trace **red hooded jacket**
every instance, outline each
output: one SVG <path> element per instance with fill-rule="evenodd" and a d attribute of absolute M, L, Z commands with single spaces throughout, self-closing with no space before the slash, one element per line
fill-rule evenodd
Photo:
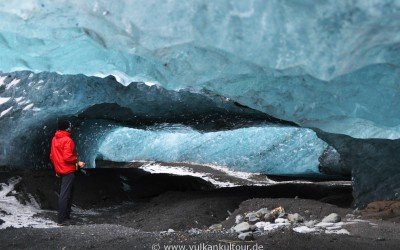
<path fill-rule="evenodd" d="M 52 140 L 51 145 L 50 159 L 54 167 L 55 172 L 59 175 L 65 175 L 76 171 L 76 167 L 75 165 L 77 162 L 77 154 L 75 150 L 75 145 L 71 137 L 70 132 L 62 130 L 57 130 Z"/>

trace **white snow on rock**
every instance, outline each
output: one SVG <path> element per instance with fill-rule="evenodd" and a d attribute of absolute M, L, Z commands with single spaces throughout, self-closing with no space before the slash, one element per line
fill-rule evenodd
<path fill-rule="evenodd" d="M 4 80 L 8 77 L 5 76 L 1 77 L 0 75 L 0 86 L 4 85 Z"/>
<path fill-rule="evenodd" d="M 350 235 L 349 231 L 345 229 L 341 228 L 343 229 L 335 230 L 326 230 L 325 233 L 328 234 L 343 234 Z"/>
<path fill-rule="evenodd" d="M 11 195 L 7 196 L 9 194 L 15 194 L 14 187 L 21 181 L 21 177 L 14 177 L 10 179 L 9 178 L 8 183 L 0 183 L 0 211 L 4 211 L 0 213 L 0 219 L 4 221 L 4 223 L 0 225 L 0 229 L 3 229 L 9 227 L 19 228 L 24 227 L 42 228 L 46 228 L 57 227 L 56 223 L 52 221 L 41 218 L 33 216 L 41 212 L 40 211 L 39 206 L 32 196 L 30 197 L 30 201 L 26 203 L 26 205 L 21 204 L 16 198 L 17 197 Z"/>
<path fill-rule="evenodd" d="M 290 223 L 288 219 L 282 218 L 277 218 L 276 220 L 275 218 L 275 223 L 280 224 L 285 224 L 290 225 Z"/>
<path fill-rule="evenodd" d="M 250 180 L 253 176 L 258 175 L 260 175 L 260 173 L 252 173 L 240 171 L 234 171 L 225 166 L 219 166 L 215 165 L 205 164 L 205 166 L 209 167 L 216 170 L 223 172 L 230 176 L 245 180 Z M 269 177 L 265 177 L 265 181 L 259 184 L 262 185 L 266 183 L 275 183 L 277 182 L 269 179 L 267 178 Z M 257 183 L 253 184 L 256 185 L 257 185 Z M 197 163 L 192 163 L 195 164 Z"/>
<path fill-rule="evenodd" d="M 335 223 L 319 222 L 321 223 L 316 224 L 315 227 L 322 228 L 330 227 L 335 226 Z"/>
<path fill-rule="evenodd" d="M 283 223 L 278 223 L 262 222 L 258 222 L 254 225 L 258 228 L 263 230 L 264 231 L 273 231 L 278 229 L 282 227 L 286 227 L 290 225 L 291 224 Z"/>
<path fill-rule="evenodd" d="M 336 223 L 341 221 L 341 217 L 337 214 L 336 213 L 332 213 L 330 214 L 324 218 L 322 220 L 323 223 Z"/>
<path fill-rule="evenodd" d="M 224 166 L 213 165 L 209 164 L 201 164 L 189 162 L 182 162 L 185 164 L 189 164 L 189 166 L 170 166 L 162 164 L 155 163 L 154 161 L 145 161 L 135 160 L 134 162 L 141 162 L 145 163 L 142 167 L 138 167 L 144 170 L 153 173 L 163 173 L 177 175 L 187 175 L 201 178 L 205 180 L 210 182 L 218 187 L 232 187 L 237 186 L 242 184 L 235 183 L 228 181 L 222 181 L 214 177 L 212 173 L 203 172 L 199 172 L 195 169 L 191 168 L 190 165 L 199 165 L 221 172 L 226 176 L 244 180 L 247 182 L 250 181 L 250 185 L 258 186 L 269 185 L 277 182 L 271 180 L 266 176 L 259 173 L 251 173 L 239 171 L 233 171 Z M 252 178 L 257 177 L 256 180 Z"/>
<path fill-rule="evenodd" d="M 20 79 L 13 79 L 8 85 L 7 83 L 6 90 L 10 89 L 10 88 L 15 86 L 16 85 L 20 82 Z"/>
<path fill-rule="evenodd" d="M 12 98 L 8 97 L 0 97 L 0 105 L 1 105 L 7 102 Z"/>
<path fill-rule="evenodd" d="M 301 226 L 293 228 L 293 231 L 300 233 L 310 233 L 317 232 L 319 231 L 315 228 L 310 228 L 306 226 Z"/>
<path fill-rule="evenodd" d="M 151 163 L 144 165 L 140 167 L 139 168 L 151 173 L 155 173 L 159 174 L 160 173 L 176 175 L 185 176 L 189 176 L 198 177 L 212 183 L 214 185 L 218 187 L 232 187 L 237 186 L 236 184 L 229 182 L 224 182 L 214 179 L 207 173 L 195 172 L 191 170 L 191 169 L 187 167 L 183 167 L 163 166 L 159 164 Z"/>
<path fill-rule="evenodd" d="M 31 103 L 32 104 L 30 104 L 23 108 L 23 110 L 29 110 L 30 109 L 35 105 Z"/>
<path fill-rule="evenodd" d="M 12 110 L 12 107 L 9 107 L 9 108 L 5 110 L 0 113 L 0 117 L 2 117 L 8 113 L 8 112 Z"/>
<path fill-rule="evenodd" d="M 349 231 L 343 228 L 343 226 L 362 222 L 369 222 L 367 221 L 358 221 L 348 220 L 350 221 L 343 222 L 331 223 L 321 222 L 317 224 L 316 225 L 314 221 L 310 221 L 304 222 L 304 225 L 293 228 L 293 231 L 300 233 L 320 233 L 324 232 L 327 234 L 345 234 L 350 235 Z"/>
<path fill-rule="evenodd" d="M 91 74 L 85 74 L 88 76 L 94 76 L 104 78 L 110 75 L 114 76 L 117 82 L 118 82 L 125 86 L 129 85 L 132 82 L 143 82 L 145 85 L 150 86 L 162 86 L 159 82 L 155 80 L 151 77 L 139 76 L 141 75 L 130 76 L 125 73 L 121 71 L 113 70 L 115 71 L 105 72 L 98 72 Z"/>
<path fill-rule="evenodd" d="M 15 101 L 19 104 L 24 98 L 25 97 L 19 97 L 15 98 Z"/>

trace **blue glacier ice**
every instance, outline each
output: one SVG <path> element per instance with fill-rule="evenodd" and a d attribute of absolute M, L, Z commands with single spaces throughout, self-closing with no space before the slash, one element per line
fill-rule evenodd
<path fill-rule="evenodd" d="M 204 164 L 211 164 L 228 167 L 235 170 L 282 175 L 314 175 L 319 174 L 319 159 L 328 148 L 328 144 L 317 137 L 313 130 L 294 127 L 267 126 L 241 128 L 232 130 L 202 133 L 187 127 L 167 126 L 156 129 L 148 130 L 129 128 L 117 128 L 107 135 L 99 148 L 99 153 L 103 159 L 115 161 L 136 161 L 141 160 L 171 162 L 192 162 Z"/>
<path fill-rule="evenodd" d="M 128 126 L 140 128 L 166 123 L 188 125 L 200 131 L 207 131 L 224 130 L 266 122 L 277 124 L 294 125 L 270 116 L 258 111 L 250 109 L 220 96 L 209 93 L 198 94 L 183 90 L 179 91 L 171 91 L 158 86 L 149 86 L 143 83 L 137 82 L 124 86 L 117 82 L 113 76 L 104 78 L 92 77 L 81 75 L 61 75 L 46 72 L 37 74 L 28 71 L 0 74 L 0 165 L 40 167 L 48 163 L 49 140 L 54 132 L 57 117 L 68 117 L 73 120 L 76 127 L 75 135 L 82 150 L 78 150 L 84 154 L 89 163 L 93 163 L 99 144 L 104 136 L 117 126 Z"/>
<path fill-rule="evenodd" d="M 295 122 L 303 126 L 315 127 L 328 132 L 345 134 L 358 138 L 400 138 L 399 121 L 394 118 L 397 114 L 388 113 L 384 110 L 376 111 L 376 107 L 391 106 L 396 109 L 399 57 L 399 31 L 400 1 L 385 0 L 351 1 L 266 1 L 260 0 L 238 1 L 231 0 L 211 1 L 195 0 L 184 3 L 180 0 L 163 2 L 152 0 L 122 0 L 112 4 L 105 0 L 87 2 L 78 0 L 67 1 L 29 0 L 22 2 L 13 0 L 0 2 L 0 71 L 7 72 L 18 70 L 47 71 L 65 74 L 84 74 L 90 76 L 101 76 L 114 75 L 118 81 L 126 85 L 133 81 L 141 81 L 160 85 L 170 90 L 189 89 L 194 92 L 210 88 L 224 96 L 228 96 L 238 102 L 257 103 L 253 108 L 277 117 Z M 386 102 L 373 99 L 368 100 L 357 94 L 349 100 L 348 95 L 352 91 L 368 93 L 384 92 Z M 215 84 L 228 82 L 243 86 L 236 91 L 248 93 L 240 97 Z M 271 101 L 264 95 L 266 91 L 277 98 Z M 315 94 L 297 94 L 308 89 L 314 90 Z M 243 79 L 243 75 L 248 75 L 249 79 Z M 256 97 L 251 92 L 259 93 Z"/>
<path fill-rule="evenodd" d="M 115 69 L 134 77 L 134 66 L 125 60 L 133 54 L 151 57 L 154 51 L 176 45 L 193 42 L 204 47 L 209 46 L 224 50 L 259 65 L 270 68 L 283 69 L 295 66 L 301 66 L 310 74 L 322 79 L 329 79 L 370 64 L 389 63 L 399 65 L 398 48 L 398 19 L 400 2 L 395 0 L 320 1 L 300 0 L 267 1 L 261 0 L 236 1 L 232 0 L 193 0 L 189 2 L 148 0 L 122 0 L 111 5 L 107 0 L 86 1 L 74 0 L 29 0 L 23 1 L 11 0 L 0 2 L 0 28 L 2 35 L 2 43 L 9 51 L 17 54 L 17 60 L 8 64 L 3 62 L 2 70 L 8 71 L 15 67 L 30 67 L 31 62 L 34 70 L 49 70 L 70 73 L 87 73 L 92 74 L 97 71 Z M 79 70 L 75 65 L 68 65 L 67 61 L 73 55 L 77 65 L 83 66 L 88 62 L 92 62 L 91 68 Z M 115 50 L 127 56 L 104 58 L 101 54 L 108 53 L 113 54 Z M 3 35 L 8 33 L 16 34 L 10 37 Z M 24 49 L 24 53 L 18 53 L 17 49 Z"/>
<path fill-rule="evenodd" d="M 293 121 L 303 126 L 318 128 L 330 133 L 344 134 L 359 138 L 379 138 L 396 139 L 400 138 L 400 68 L 392 65 L 381 64 L 365 67 L 356 71 L 336 78 L 328 82 L 321 81 L 310 76 L 293 76 L 267 77 L 245 74 L 228 78 L 213 80 L 204 84 L 205 88 L 237 101 L 249 107 L 286 120 Z"/>

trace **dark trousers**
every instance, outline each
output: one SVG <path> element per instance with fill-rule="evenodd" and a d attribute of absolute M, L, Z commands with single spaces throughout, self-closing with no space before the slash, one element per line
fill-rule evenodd
<path fill-rule="evenodd" d="M 75 173 L 69 173 L 71 174 L 63 175 L 61 177 L 61 186 L 58 205 L 59 205 L 58 218 L 58 223 L 61 223 L 70 218 L 71 208 L 72 204 L 73 190 L 73 184 L 75 176 Z"/>

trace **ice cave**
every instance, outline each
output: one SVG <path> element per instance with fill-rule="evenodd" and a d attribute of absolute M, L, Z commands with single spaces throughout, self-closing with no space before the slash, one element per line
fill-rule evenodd
<path fill-rule="evenodd" d="M 265 1 L 261 0 L 243 1 L 228 0 L 214 1 L 195 1 L 121 0 L 111 4 L 106 0 L 88 1 L 10 0 L 0 2 L 0 165 L 26 169 L 49 168 L 49 139 L 54 132 L 57 118 L 66 116 L 74 122 L 74 134 L 81 157 L 94 169 L 96 158 L 118 162 L 141 161 L 186 162 L 224 166 L 233 171 L 252 172 L 282 176 L 312 176 L 316 178 L 352 178 L 355 204 L 360 207 L 374 200 L 400 199 L 400 2 L 387 0 L 371 1 Z"/>

